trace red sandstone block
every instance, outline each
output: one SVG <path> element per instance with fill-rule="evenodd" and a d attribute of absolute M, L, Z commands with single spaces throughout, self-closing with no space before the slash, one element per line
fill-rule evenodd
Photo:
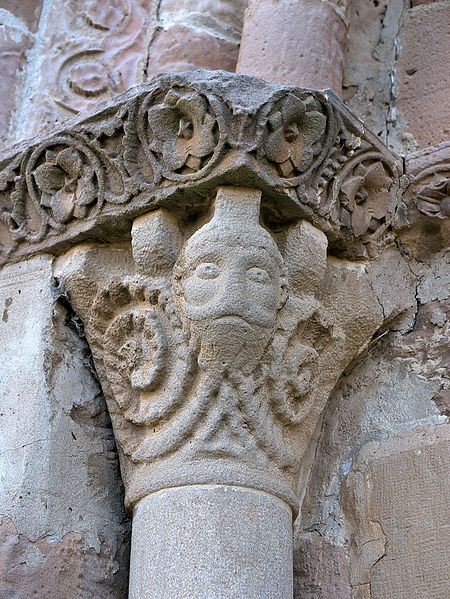
<path fill-rule="evenodd" d="M 148 61 L 147 76 L 149 80 L 159 72 L 176 72 L 201 68 L 221 69 L 233 72 L 235 68 L 238 54 L 238 45 L 228 41 L 217 38 L 205 32 L 198 32 L 186 26 L 177 24 L 172 26 L 167 30 L 159 30 L 156 34 L 150 47 Z"/>
<path fill-rule="evenodd" d="M 401 52 L 397 65 L 397 118 L 404 131 L 411 133 L 421 147 L 437 144 L 449 138 L 450 128 L 450 85 L 449 68 L 450 46 L 450 4 L 442 2 L 427 6 L 420 7 L 408 14 L 400 39 Z"/>

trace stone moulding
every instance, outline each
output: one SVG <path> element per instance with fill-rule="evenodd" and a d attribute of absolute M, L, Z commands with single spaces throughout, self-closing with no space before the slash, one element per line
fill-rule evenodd
<path fill-rule="evenodd" d="M 79 242 L 129 239 L 132 219 L 160 206 L 182 212 L 187 219 L 206 211 L 218 185 L 234 185 L 257 188 L 262 191 L 262 215 L 264 222 L 275 229 L 301 218 L 310 221 L 327 235 L 331 251 L 351 259 L 363 259 L 372 254 L 374 245 L 392 222 L 398 201 L 400 162 L 331 91 L 316 91 L 268 84 L 257 78 L 218 71 L 194 71 L 181 74 L 164 74 L 101 105 L 94 112 L 69 120 L 55 130 L 11 148 L 0 160 L 0 246 L 2 263 L 40 252 L 58 254 Z"/>

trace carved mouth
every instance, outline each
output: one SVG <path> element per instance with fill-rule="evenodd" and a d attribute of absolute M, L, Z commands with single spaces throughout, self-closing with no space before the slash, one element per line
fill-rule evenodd
<path fill-rule="evenodd" d="M 224 315 L 226 316 L 222 316 L 215 318 L 213 322 L 218 323 L 216 322 L 225 323 L 235 324 L 237 323 L 241 325 L 241 327 L 243 322 L 247 327 L 249 327 L 253 328 L 253 324 L 248 321 L 244 317 L 236 315 Z"/>

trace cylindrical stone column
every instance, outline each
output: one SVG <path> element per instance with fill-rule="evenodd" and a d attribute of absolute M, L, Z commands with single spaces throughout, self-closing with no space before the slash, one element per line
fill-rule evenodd
<path fill-rule="evenodd" d="M 288 505 L 273 495 L 243 487 L 219 485 L 195 485 L 165 489 L 144 498 L 134 507 L 129 599 L 291 599 L 293 591 L 292 572 L 292 511 Z"/>
<path fill-rule="evenodd" d="M 234 71 L 237 63 L 244 10 L 246 5 L 246 0 L 224 0 L 220 2 L 208 0 L 161 0 L 157 12 L 156 27 L 151 40 L 148 55 L 146 74 L 148 80 L 162 72 L 178 72 L 200 68 L 219 69 Z"/>
<path fill-rule="evenodd" d="M 240 50 L 236 72 L 258 76 L 269 82 L 319 89 L 330 88 L 340 95 L 342 90 L 342 85 L 347 33 L 347 14 L 350 0 L 250 0 L 245 16 Z"/>

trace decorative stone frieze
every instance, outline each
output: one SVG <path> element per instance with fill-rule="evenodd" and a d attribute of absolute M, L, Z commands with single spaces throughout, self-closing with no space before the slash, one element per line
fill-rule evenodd
<path fill-rule="evenodd" d="M 78 0 L 74 1 L 49 3 L 41 23 L 40 45 L 41 61 L 30 85 L 27 109 L 21 115 L 25 122 L 17 123 L 23 137 L 35 134 L 81 111 L 87 111 L 98 103 L 124 91 L 143 79 L 139 72 L 145 47 L 150 20 L 151 0 Z"/>
<path fill-rule="evenodd" d="M 332 252 L 361 260 L 369 255 L 374 242 L 391 223 L 395 207 L 395 190 L 398 185 L 398 161 L 331 92 L 319 92 L 266 84 L 257 78 L 214 72 L 197 71 L 184 74 L 163 75 L 102 105 L 94 114 L 67 121 L 52 132 L 15 147 L 2 158 L 0 168 L 0 223 L 3 260 L 12 260 L 41 251 L 59 253 L 77 242 L 106 238 L 122 239 L 129 235 L 131 219 L 159 206 L 182 211 L 187 218 L 206 211 L 217 185 L 230 184 L 256 187 L 262 190 L 262 215 L 268 225 L 278 227 L 291 220 L 305 217 L 328 236 Z"/>

